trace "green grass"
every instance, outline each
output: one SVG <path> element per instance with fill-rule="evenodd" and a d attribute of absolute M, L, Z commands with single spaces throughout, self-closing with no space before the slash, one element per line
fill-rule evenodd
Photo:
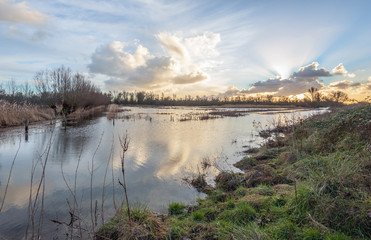
<path fill-rule="evenodd" d="M 186 205 L 182 203 L 181 203 L 174 202 L 169 205 L 169 211 L 171 215 L 178 215 L 183 213 L 186 207 Z"/>
<path fill-rule="evenodd" d="M 171 214 L 170 222 L 172 239 L 312 239 L 324 240 L 341 239 L 371 239 L 370 202 L 370 189 L 371 153 L 371 106 L 367 105 L 337 111 L 308 119 L 293 127 L 289 127 L 285 133 L 285 139 L 279 139 L 279 144 L 271 143 L 262 147 L 260 151 L 248 157 L 244 157 L 241 162 L 234 165 L 240 167 L 245 173 L 221 172 L 216 178 L 216 188 L 210 191 L 205 198 L 197 200 L 197 205 L 185 211 L 186 206 L 180 203 L 173 203 L 168 207 Z M 139 211 L 135 216 L 137 222 L 145 223 L 149 216 Z M 117 221 L 117 217 L 104 226 L 109 230 Z"/>

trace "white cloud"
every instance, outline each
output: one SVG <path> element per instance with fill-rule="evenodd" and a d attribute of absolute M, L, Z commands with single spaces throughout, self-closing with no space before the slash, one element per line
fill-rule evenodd
<path fill-rule="evenodd" d="M 0 0 L 0 20 L 15 23 L 23 23 L 37 25 L 44 24 L 48 16 L 48 15 L 45 14 L 31 7 L 25 2 L 18 2 L 18 3 L 12 0 Z"/>
<path fill-rule="evenodd" d="M 125 52 L 123 49 L 129 45 L 126 42 L 115 41 L 111 43 L 97 48 L 95 52 L 92 56 L 92 63 L 88 67 L 92 73 L 98 73 L 105 74 L 111 76 L 120 76 L 127 72 L 133 71 L 139 67 L 146 66 L 148 60 L 154 58 L 149 52 L 147 48 L 143 47 L 142 45 L 138 45 L 134 54 L 130 54 L 129 52 Z"/>
<path fill-rule="evenodd" d="M 212 59 L 218 55 L 216 48 L 216 44 L 221 40 L 219 34 L 207 32 L 203 34 L 188 38 L 184 38 L 180 35 L 175 35 L 168 33 L 160 33 L 155 36 L 168 55 L 162 56 L 155 56 L 151 55 L 149 50 L 138 43 L 134 54 L 129 52 L 131 45 L 125 42 L 115 41 L 97 48 L 91 58 L 91 64 L 88 65 L 90 72 L 102 74 L 112 77 L 106 83 L 108 89 L 127 86 L 150 88 L 161 88 L 168 87 L 172 85 L 188 85 L 198 83 L 208 79 L 208 75 L 205 71 L 211 69 L 220 63 Z"/>
<path fill-rule="evenodd" d="M 163 32 L 164 33 L 160 33 L 156 36 L 160 43 L 162 47 L 164 47 L 172 57 L 179 57 L 183 59 L 188 59 L 188 53 L 185 47 L 182 43 L 182 38 L 178 37 L 178 36 Z"/>
<path fill-rule="evenodd" d="M 350 73 L 349 72 L 348 77 L 353 78 L 357 77 L 356 76 L 356 74 L 354 73 Z"/>
<path fill-rule="evenodd" d="M 183 64 L 197 64 L 201 62 L 205 62 L 205 60 L 217 57 L 220 53 L 216 50 L 216 46 L 220 41 L 220 34 L 216 34 L 211 32 L 206 32 L 201 35 L 198 35 L 193 37 L 185 38 L 180 34 L 174 34 L 163 32 L 156 35 L 156 37 L 159 41 L 161 46 L 168 52 L 171 57 L 181 60 Z"/>
<path fill-rule="evenodd" d="M 345 68 L 343 64 L 341 62 L 340 64 L 336 66 L 336 67 L 332 69 L 332 73 L 336 75 L 346 75 L 348 72 Z"/>
<path fill-rule="evenodd" d="M 202 35 L 200 35 L 193 37 L 184 39 L 184 43 L 186 47 L 190 53 L 191 56 L 195 58 L 211 58 L 215 57 L 219 55 L 219 53 L 216 49 L 217 44 L 221 41 L 220 34 L 216 34 L 211 32 L 206 32 Z"/>

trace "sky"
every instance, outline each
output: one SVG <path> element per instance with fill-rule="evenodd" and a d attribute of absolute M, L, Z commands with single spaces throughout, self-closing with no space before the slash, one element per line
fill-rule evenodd
<path fill-rule="evenodd" d="M 33 85 L 33 77 L 37 71 L 64 66 L 85 74 L 103 91 L 142 90 L 181 96 L 194 95 L 234 96 L 238 95 L 271 94 L 275 96 L 299 95 L 314 87 L 324 92 L 339 90 L 347 93 L 353 98 L 361 100 L 371 95 L 371 8 L 371 0 L 288 1 L 264 0 L 260 1 L 188 0 L 56 0 L 52 1 L 38 0 L 21 1 L 11 0 L 0 0 L 0 84 L 5 85 L 11 79 L 20 84 L 27 82 Z"/>

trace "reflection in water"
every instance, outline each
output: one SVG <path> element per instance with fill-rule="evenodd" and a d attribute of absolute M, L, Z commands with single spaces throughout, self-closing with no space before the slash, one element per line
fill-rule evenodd
<path fill-rule="evenodd" d="M 0 197 L 4 195 L 4 186 L 14 156 L 21 136 L 21 147 L 14 168 L 3 212 L 0 215 L 0 237 L 22 239 L 27 223 L 27 211 L 30 188 L 31 170 L 41 156 L 45 157 L 50 139 L 52 140 L 46 172 L 45 212 L 43 234 L 45 239 L 64 234 L 63 230 L 47 219 L 58 219 L 62 221 L 69 221 L 68 206 L 73 200 L 71 193 L 67 188 L 66 183 L 73 188 L 77 169 L 76 191 L 82 218 L 89 222 L 90 216 L 90 201 L 97 201 L 99 206 L 104 202 L 104 215 L 107 219 L 115 214 L 114 201 L 120 204 L 123 198 L 122 188 L 117 184 L 120 176 L 120 148 L 119 139 L 127 130 L 130 140 L 129 149 L 126 154 L 126 175 L 129 199 L 131 203 L 145 203 L 156 211 L 164 211 L 168 202 L 192 202 L 196 196 L 202 196 L 193 189 L 182 183 L 182 178 L 188 174 L 197 173 L 197 167 L 204 158 L 216 158 L 216 162 L 219 167 L 228 169 L 242 157 L 238 153 L 246 146 L 257 146 L 261 140 L 256 134 L 253 124 L 253 120 L 262 122 L 262 127 L 274 116 L 263 113 L 280 114 L 290 114 L 288 110 L 278 109 L 271 111 L 264 109 L 219 109 L 181 107 L 177 108 L 125 108 L 118 119 L 112 120 L 102 117 L 89 121 L 84 125 L 64 130 L 58 121 L 53 125 L 43 125 L 31 126 L 26 136 L 23 127 L 0 131 Z M 211 112 L 224 116 L 208 120 L 194 119 L 190 121 L 180 121 L 185 116 L 205 116 Z M 224 111 L 238 111 L 239 117 L 227 117 L 230 113 L 220 113 Z M 39 165 L 35 170 L 34 178 L 39 179 L 42 171 Z M 91 162 L 94 162 L 94 176 L 90 182 Z M 112 148 L 112 161 L 106 174 L 107 161 L 109 161 Z M 301 111 L 302 115 L 313 113 L 313 111 Z M 90 184 L 92 184 L 92 199 L 90 199 Z M 65 180 L 61 177 L 63 168 Z M 101 145 L 97 147 L 101 137 Z M 101 196 L 104 188 L 105 196 Z"/>

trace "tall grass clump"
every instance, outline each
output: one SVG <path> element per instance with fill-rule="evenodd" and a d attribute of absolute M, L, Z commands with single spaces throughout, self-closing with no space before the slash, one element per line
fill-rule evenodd
<path fill-rule="evenodd" d="M 164 222 L 153 213 L 146 207 L 140 206 L 131 207 L 131 215 L 129 220 L 128 212 L 126 208 L 120 209 L 112 219 L 96 232 L 96 239 L 117 239 L 121 240 L 130 239 L 166 239 L 167 232 L 167 228 Z"/>

